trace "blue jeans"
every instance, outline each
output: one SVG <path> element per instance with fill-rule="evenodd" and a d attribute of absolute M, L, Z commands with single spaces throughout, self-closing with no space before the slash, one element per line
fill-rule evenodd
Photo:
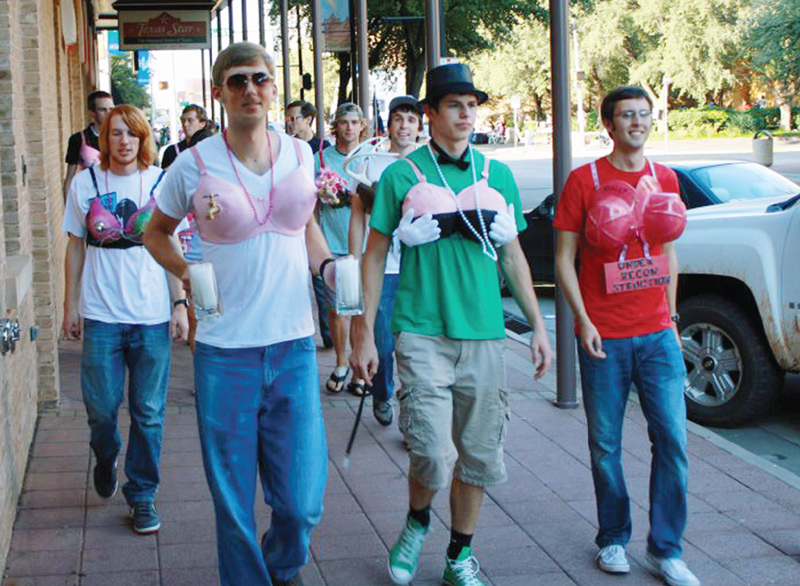
<path fill-rule="evenodd" d="M 372 394 L 375 400 L 387 401 L 394 395 L 394 358 L 395 338 L 391 326 L 394 301 L 399 281 L 399 274 L 384 274 L 383 287 L 374 325 L 374 334 L 379 360 L 379 366 L 376 374 L 373 378 Z"/>
<path fill-rule="evenodd" d="M 590 357 L 583 348 L 579 347 L 579 355 L 583 397 L 589 432 L 589 445 L 597 505 L 599 530 L 595 541 L 600 548 L 611 544 L 626 545 L 631 537 L 630 505 L 621 463 L 622 449 L 621 445 L 623 420 L 631 383 L 637 388 L 643 413 L 647 421 L 653 456 L 650 480 L 650 532 L 648 536 L 648 550 L 658 557 L 679 557 L 681 553 L 681 538 L 686 524 L 687 506 L 688 461 L 686 451 L 686 410 L 683 392 L 686 372 L 681 352 L 672 329 L 651 334 L 623 339 L 603 339 L 602 344 L 607 357 L 601 360 Z"/>
<path fill-rule="evenodd" d="M 269 573 L 281 580 L 292 578 L 307 561 L 311 530 L 321 519 L 327 474 L 327 448 L 319 394 L 319 383 L 314 340 L 309 337 L 262 347 L 225 350 L 197 342 L 194 358 L 197 412 L 204 466 L 215 508 L 220 581 L 223 586 L 264 586 L 270 584 Z M 272 509 L 271 526 L 259 545 L 254 510 L 257 474 L 260 478 L 266 502 Z"/>
<path fill-rule="evenodd" d="M 129 378 L 129 406 L 131 423 L 125 465 L 127 481 L 122 490 L 128 504 L 153 500 L 159 483 L 159 468 L 168 382 L 171 364 L 171 342 L 168 322 L 155 325 L 137 325 L 102 322 L 85 318 L 83 328 L 83 350 L 81 362 L 81 387 L 91 433 L 90 444 L 98 461 L 105 463 L 113 462 L 121 451 L 121 441 L 118 423 L 118 413 L 124 397 L 126 366 Z"/>

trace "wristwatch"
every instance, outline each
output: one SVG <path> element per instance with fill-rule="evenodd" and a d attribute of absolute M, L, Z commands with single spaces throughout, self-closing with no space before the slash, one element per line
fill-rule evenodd
<path fill-rule="evenodd" d="M 175 300 L 173 304 L 173 308 L 177 308 L 180 304 L 188 308 L 189 304 L 188 299 L 184 298 L 182 299 Z"/>
<path fill-rule="evenodd" d="M 680 324 L 680 314 L 676 312 L 670 316 L 671 321 L 677 324 Z"/>

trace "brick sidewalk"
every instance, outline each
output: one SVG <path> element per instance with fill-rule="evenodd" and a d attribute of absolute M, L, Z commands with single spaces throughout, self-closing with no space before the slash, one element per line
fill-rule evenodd
<path fill-rule="evenodd" d="M 43 413 L 39 420 L 2 585 L 7 586 L 101 585 L 106 586 L 212 586 L 218 584 L 213 511 L 202 468 L 192 396 L 191 357 L 185 347 L 176 347 L 164 443 L 161 487 L 156 501 L 164 524 L 156 536 L 133 535 L 121 494 L 107 502 L 97 497 L 92 487 L 89 436 L 79 390 L 79 344 L 61 344 L 63 401 L 58 413 Z M 474 544 L 486 583 L 492 586 L 641 585 L 659 584 L 642 567 L 647 529 L 647 500 L 650 452 L 644 420 L 635 400 L 630 405 L 625 425 L 625 465 L 632 501 L 634 531 L 629 553 L 634 563 L 629 577 L 603 575 L 594 565 L 596 520 L 583 410 L 562 411 L 552 406 L 554 378 L 551 374 L 540 384 L 531 382 L 532 369 L 524 346 L 509 339 L 507 367 L 512 416 L 507 442 L 508 484 L 488 490 Z M 798 585 L 800 577 L 800 482 L 782 481 L 751 458 L 742 458 L 696 426 L 690 426 L 690 517 L 685 539 L 685 559 L 706 586 Z M 312 560 L 302 571 L 307 586 L 389 586 L 385 565 L 388 551 L 402 525 L 406 507 L 406 456 L 397 427 L 381 428 L 366 409 L 349 470 L 340 466 L 358 401 L 345 395 L 335 397 L 322 393 L 330 450 L 330 470 L 325 513 L 312 542 Z M 448 495 L 441 493 L 434 502 L 433 532 L 426 544 L 414 586 L 437 586 L 443 567 L 443 555 L 449 535 Z M 333 352 L 320 350 L 321 386 L 333 365 Z M 260 532 L 269 520 L 264 504 L 257 506 Z"/>

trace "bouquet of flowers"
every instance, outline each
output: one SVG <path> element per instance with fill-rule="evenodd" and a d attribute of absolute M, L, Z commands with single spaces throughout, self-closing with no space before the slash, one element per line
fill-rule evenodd
<path fill-rule="evenodd" d="M 322 167 L 319 172 L 315 181 L 317 188 L 317 194 L 319 198 L 323 203 L 336 207 L 342 207 L 348 205 L 350 198 L 346 181 L 335 171 L 329 167 Z"/>

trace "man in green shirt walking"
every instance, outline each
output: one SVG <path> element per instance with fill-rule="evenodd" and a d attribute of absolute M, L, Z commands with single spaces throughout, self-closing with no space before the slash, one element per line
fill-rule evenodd
<path fill-rule="evenodd" d="M 394 307 L 393 330 L 397 335 L 396 356 L 402 388 L 399 394 L 400 426 L 410 451 L 409 484 L 409 511 L 403 530 L 390 553 L 389 574 L 394 583 L 404 585 L 412 580 L 430 524 L 430 506 L 436 491 L 450 487 L 452 537 L 446 555 L 443 582 L 452 586 L 482 586 L 471 544 L 485 487 L 503 483 L 507 479 L 502 448 L 509 411 L 504 370 L 505 330 L 497 271 L 498 261 L 515 298 L 534 330 L 530 345 L 537 378 L 547 371 L 553 358 L 527 263 L 516 234 L 525 227 L 517 186 L 508 167 L 471 149 L 469 142 L 479 104 L 486 101 L 487 95 L 474 87 L 470 70 L 463 64 L 450 64 L 431 69 L 427 75 L 427 95 L 423 101 L 432 136 L 430 143 L 389 166 L 379 182 L 370 223 L 371 229 L 363 262 L 365 315 L 352 321 L 352 363 L 357 375 L 371 381 L 378 363 L 373 327 L 382 285 L 385 260 L 393 231 L 397 228 L 403 245 L 400 279 Z"/>

